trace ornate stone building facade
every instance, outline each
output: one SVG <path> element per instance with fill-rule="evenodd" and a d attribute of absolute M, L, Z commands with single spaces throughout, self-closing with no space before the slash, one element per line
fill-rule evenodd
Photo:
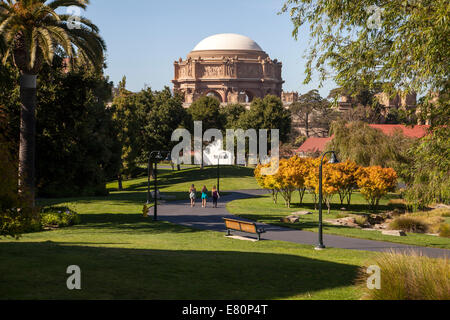
<path fill-rule="evenodd" d="M 271 59 L 256 42 L 245 36 L 234 34 L 218 34 L 205 39 L 198 44 L 188 55 L 186 60 L 180 59 L 174 63 L 174 90 L 182 92 L 185 97 L 185 105 L 189 105 L 201 96 L 207 95 L 216 97 L 222 103 L 249 103 L 255 98 L 262 98 L 268 94 L 272 94 L 281 97 L 282 93 L 282 63 Z"/>
<path fill-rule="evenodd" d="M 282 92 L 282 101 L 284 105 L 290 105 L 295 102 L 297 102 L 299 98 L 299 94 L 296 92 Z"/>

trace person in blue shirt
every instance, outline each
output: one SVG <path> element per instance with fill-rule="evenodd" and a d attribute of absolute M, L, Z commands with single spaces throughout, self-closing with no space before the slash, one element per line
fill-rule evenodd
<path fill-rule="evenodd" d="M 202 191 L 202 208 L 206 208 L 208 195 L 207 194 L 208 190 L 207 190 L 206 186 L 203 186 Z"/>

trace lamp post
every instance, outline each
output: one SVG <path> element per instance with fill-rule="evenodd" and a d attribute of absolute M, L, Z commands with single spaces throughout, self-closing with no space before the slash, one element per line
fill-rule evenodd
<path fill-rule="evenodd" d="M 148 177 L 147 198 L 147 204 L 150 204 L 150 167 L 152 164 L 152 159 L 155 164 L 154 173 L 155 177 L 154 182 L 154 216 L 153 220 L 157 222 L 157 204 L 158 206 L 157 199 L 158 194 L 157 181 L 157 163 L 163 160 L 164 156 L 162 155 L 166 155 L 166 156 L 165 160 L 170 161 L 171 159 L 170 155 L 170 151 L 154 151 L 149 154 L 148 168 Z"/>
<path fill-rule="evenodd" d="M 225 151 L 223 151 L 214 156 L 218 159 L 217 170 L 217 191 L 220 192 L 220 160 L 222 155 L 224 155 L 225 156 L 221 159 L 228 159 L 227 152 Z"/>
<path fill-rule="evenodd" d="M 317 247 L 314 249 L 319 250 L 321 250 L 325 248 L 325 246 L 323 242 L 323 233 L 322 212 L 322 204 L 323 200 L 322 185 L 323 160 L 326 154 L 330 153 L 333 155 L 332 156 L 329 162 L 330 164 L 334 164 L 339 163 L 338 159 L 337 159 L 335 151 L 326 151 L 321 157 L 321 158 L 319 170 L 319 243 Z"/>

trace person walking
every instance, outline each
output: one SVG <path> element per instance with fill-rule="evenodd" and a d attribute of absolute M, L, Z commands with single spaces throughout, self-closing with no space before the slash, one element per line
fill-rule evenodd
<path fill-rule="evenodd" d="M 203 186 L 202 191 L 202 208 L 206 208 L 208 195 L 207 194 L 208 190 L 207 190 L 206 186 Z"/>
<path fill-rule="evenodd" d="M 219 197 L 220 199 L 220 195 L 215 185 L 212 189 L 211 193 L 212 195 L 213 203 L 213 207 L 216 208 L 217 208 L 218 200 Z"/>
<path fill-rule="evenodd" d="M 189 195 L 191 203 L 191 207 L 195 207 L 196 195 L 196 189 L 194 185 L 195 184 L 192 184 L 189 190 Z"/>

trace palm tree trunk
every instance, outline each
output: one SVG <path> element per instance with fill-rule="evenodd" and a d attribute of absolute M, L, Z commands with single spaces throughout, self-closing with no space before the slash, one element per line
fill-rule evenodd
<path fill-rule="evenodd" d="M 30 207 L 35 207 L 35 144 L 36 122 L 36 106 L 37 102 L 36 75 L 22 74 L 20 82 L 21 116 L 20 131 L 19 162 L 19 189 L 21 195 Z"/>

